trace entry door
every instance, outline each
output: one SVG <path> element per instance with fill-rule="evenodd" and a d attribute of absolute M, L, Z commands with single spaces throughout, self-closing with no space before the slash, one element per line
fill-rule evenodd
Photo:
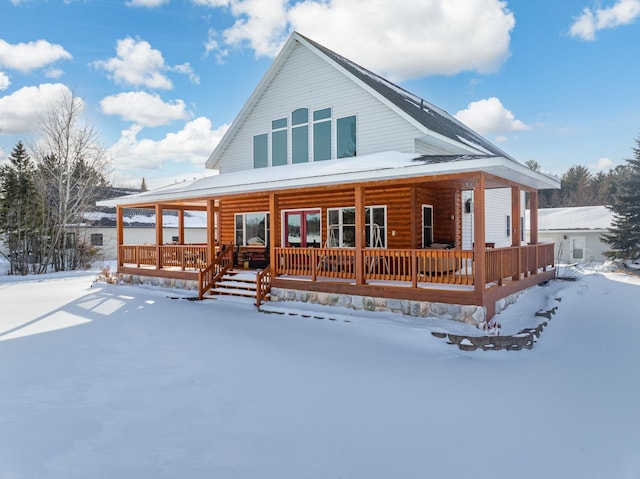
<path fill-rule="evenodd" d="M 286 233 L 286 247 L 321 247 L 321 234 L 320 230 L 321 220 L 321 215 L 320 210 L 307 210 L 303 211 L 285 212 L 284 228 Z"/>
<path fill-rule="evenodd" d="M 586 259 L 586 238 L 582 236 L 574 236 L 570 238 L 570 250 L 571 262 L 584 262 Z"/>

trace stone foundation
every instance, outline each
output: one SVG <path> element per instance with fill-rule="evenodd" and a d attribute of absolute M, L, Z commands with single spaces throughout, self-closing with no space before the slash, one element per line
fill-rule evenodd
<path fill-rule="evenodd" d="M 162 288 L 171 289 L 180 289 L 197 292 L 199 286 L 197 281 L 156 277 L 128 274 L 114 273 L 110 273 L 107 278 L 101 277 L 105 274 L 99 274 L 97 280 L 113 284 L 146 285 Z"/>
<path fill-rule="evenodd" d="M 414 317 L 433 317 L 473 324 L 477 327 L 486 320 L 486 308 L 479 306 L 442 303 L 362 296 L 316 292 L 276 288 L 272 288 L 270 301 L 292 301 L 331 306 L 338 306 L 358 310 L 384 312 L 391 312 Z"/>

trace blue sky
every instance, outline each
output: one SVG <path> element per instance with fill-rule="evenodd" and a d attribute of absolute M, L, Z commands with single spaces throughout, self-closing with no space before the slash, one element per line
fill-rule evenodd
<path fill-rule="evenodd" d="M 640 63 L 636 57 L 640 42 L 640 0 L 541 0 L 533 1 L 463 0 L 307 0 L 303 2 L 288 0 L 0 0 L 0 161 L 4 161 L 19 139 L 28 145 L 37 142 L 38 116 L 63 93 L 71 91 L 85 102 L 87 121 L 97 129 L 103 144 L 113 158 L 114 183 L 138 187 L 143 176 L 151 188 L 207 174 L 203 164 L 256 85 L 293 29 L 382 75 L 458 117 L 520 161 L 536 160 L 545 172 L 560 175 L 573 165 L 587 165 L 594 173 L 624 163 L 640 134 Z"/>

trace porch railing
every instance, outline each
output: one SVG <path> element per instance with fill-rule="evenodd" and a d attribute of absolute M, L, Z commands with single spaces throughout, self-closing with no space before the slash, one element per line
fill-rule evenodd
<path fill-rule="evenodd" d="M 207 267 L 207 255 L 208 247 L 205 245 L 121 245 L 119 248 L 120 265 L 133 264 L 137 267 L 148 266 L 156 267 L 160 269 L 165 268 L 178 268 L 183 271 L 189 269 L 201 269 Z"/>
<path fill-rule="evenodd" d="M 256 273 L 256 306 L 259 307 L 266 298 L 269 293 L 271 289 L 271 268 L 272 267 L 268 266 L 262 270 L 261 270 Z"/>
<path fill-rule="evenodd" d="M 203 299 L 204 294 L 216 284 L 229 269 L 233 267 L 234 260 L 233 259 L 233 245 L 230 245 L 218 255 L 212 263 L 198 273 L 198 298 Z"/>
<path fill-rule="evenodd" d="M 363 253 L 364 281 L 374 280 L 411 282 L 414 287 L 419 283 L 429 283 L 473 285 L 475 272 L 474 251 L 470 250 L 422 249 L 364 249 Z M 335 278 L 355 280 L 355 250 L 344 248 L 275 248 L 276 260 L 274 275 L 310 276 L 314 282 L 318 277 Z M 504 280 L 511 279 L 515 280 L 554 266 L 553 243 L 485 250 L 485 282 L 502 284 Z"/>
<path fill-rule="evenodd" d="M 491 283 L 495 282 L 501 284 L 505 279 L 510 278 L 515 280 L 534 274 L 539 271 L 545 271 L 549 268 L 554 266 L 554 243 L 542 243 L 542 244 L 513 247 L 490 249 L 486 251 L 485 262 L 485 279 L 486 283 Z"/>

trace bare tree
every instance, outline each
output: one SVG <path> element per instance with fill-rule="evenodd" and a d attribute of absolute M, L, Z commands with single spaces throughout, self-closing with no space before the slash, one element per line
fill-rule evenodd
<path fill-rule="evenodd" d="M 77 225 L 83 221 L 83 214 L 94 207 L 99 189 L 107 184 L 105 178 L 108 166 L 106 151 L 99 141 L 97 133 L 93 127 L 85 123 L 81 123 L 81 117 L 84 110 L 84 102 L 73 93 L 63 95 L 58 102 L 41 117 L 42 137 L 36 148 L 35 156 L 38 166 L 38 174 L 39 188 L 42 195 L 47 213 L 45 217 L 48 247 L 42 263 L 45 269 L 50 265 L 57 271 L 78 268 L 87 259 L 82 256 L 85 245 L 77 241 Z"/>

